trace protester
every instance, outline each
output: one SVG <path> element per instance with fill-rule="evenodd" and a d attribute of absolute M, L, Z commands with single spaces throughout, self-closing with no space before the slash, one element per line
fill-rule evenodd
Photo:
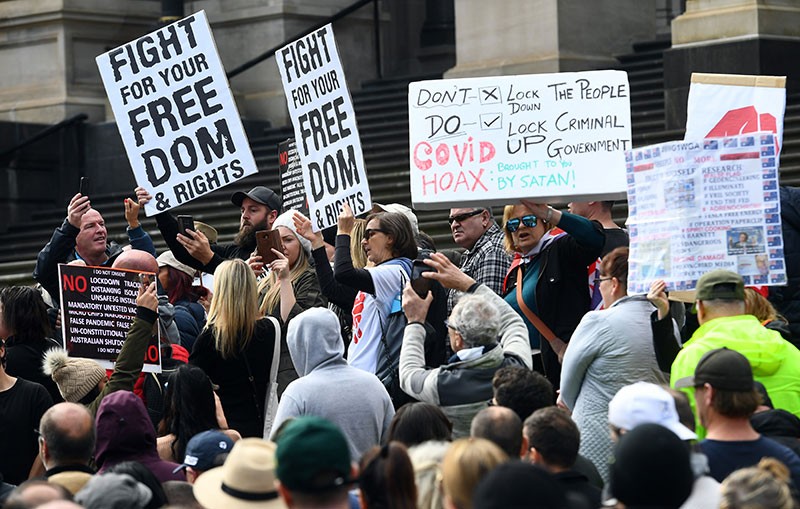
<path fill-rule="evenodd" d="M 587 266 L 598 258 L 604 243 L 603 229 L 600 224 L 572 214 L 553 209 L 546 205 L 524 200 L 519 205 L 507 206 L 504 211 L 505 245 L 508 252 L 516 257 L 505 283 L 505 300 L 526 322 L 532 349 L 541 348 L 541 360 L 545 375 L 555 388 L 559 388 L 561 367 L 560 360 L 573 332 L 583 316 L 590 308 L 590 300 L 587 288 Z M 538 317 L 547 329 L 531 321 L 533 316 Z M 556 226 L 562 229 L 562 234 L 551 231 Z"/>
<path fill-rule="evenodd" d="M 676 434 L 688 448 L 697 437 L 693 430 L 694 420 L 686 395 L 682 392 L 645 382 L 638 382 L 621 388 L 608 405 L 608 424 L 611 429 L 611 438 L 617 442 L 622 435 L 641 424 L 650 423 L 659 424 Z M 703 454 L 692 451 L 690 457 L 694 478 L 691 494 L 679 508 L 684 509 L 703 509 L 707 507 L 716 507 L 719 501 L 719 483 L 708 475 L 708 460 Z"/>
<path fill-rule="evenodd" d="M 637 381 L 666 384 L 668 380 L 659 368 L 655 358 L 650 321 L 653 306 L 643 295 L 627 296 L 628 263 L 628 247 L 620 247 L 607 254 L 601 262 L 599 283 L 605 309 L 587 312 L 574 332 L 562 364 L 560 400 L 570 409 L 580 432 L 581 440 L 580 452 L 597 466 L 604 480 L 608 481 L 608 461 L 613 450 L 607 427 L 608 404 L 620 388 Z"/>
<path fill-rule="evenodd" d="M 447 442 L 451 441 L 453 425 L 439 406 L 424 402 L 412 402 L 404 405 L 397 410 L 388 428 L 386 441 L 397 441 L 410 448 L 428 441 L 442 441 Z"/>
<path fill-rule="evenodd" d="M 108 395 L 117 391 L 132 391 L 143 366 L 147 347 L 151 337 L 153 327 L 158 317 L 156 313 L 158 301 L 154 282 L 146 288 L 141 284 L 136 301 L 136 317 L 127 334 L 121 350 L 116 359 L 113 372 L 110 378 L 106 378 L 106 372 L 94 360 L 69 357 L 67 350 L 57 349 L 49 350 L 44 357 L 43 366 L 44 373 L 52 377 L 65 401 L 81 403 L 94 415 L 102 401 Z"/>
<path fill-rule="evenodd" d="M 764 327 L 779 332 L 782 337 L 796 346 L 800 345 L 800 341 L 793 339 L 789 325 L 785 318 L 779 314 L 771 302 L 757 291 L 753 288 L 747 287 L 745 290 L 745 313 L 755 316 L 761 323 Z"/>
<path fill-rule="evenodd" d="M 411 226 L 406 216 L 400 213 L 379 213 L 369 215 L 362 246 L 372 266 L 357 270 L 353 265 L 350 254 L 350 240 L 354 219 L 351 208 L 345 203 L 343 212 L 339 216 L 334 272 L 336 280 L 359 291 L 353 305 L 353 338 L 348 350 L 348 364 L 374 374 L 379 364 L 383 327 L 387 320 L 392 302 L 396 299 L 403 287 L 403 282 L 410 278 L 411 260 L 416 258 L 417 250 Z"/>
<path fill-rule="evenodd" d="M 103 217 L 97 210 L 92 209 L 89 197 L 78 193 L 71 199 L 67 209 L 67 216 L 62 225 L 55 230 L 50 240 L 38 254 L 33 276 L 57 303 L 59 294 L 58 264 L 67 263 L 76 259 L 84 261 L 87 266 L 111 266 L 115 258 L 123 252 L 122 247 L 107 238 L 108 234 Z M 155 256 L 156 252 L 151 238 L 141 227 L 138 221 L 139 205 L 131 199 L 125 199 L 125 216 L 128 223 L 127 233 L 130 244 L 133 249 L 141 250 Z"/>
<path fill-rule="evenodd" d="M 552 384 L 541 374 L 523 367 L 515 366 L 509 366 L 500 369 L 495 373 L 492 382 L 493 393 L 492 404 L 498 405 L 512 409 L 517 414 L 522 422 L 537 409 L 555 405 L 556 399 Z"/>
<path fill-rule="evenodd" d="M 358 459 L 374 446 L 383 443 L 386 432 L 394 415 L 394 409 L 386 389 L 375 376 L 347 364 L 343 357 L 343 344 L 339 337 L 339 322 L 333 311 L 323 308 L 312 308 L 298 315 L 289 323 L 287 337 L 288 348 L 300 378 L 291 383 L 281 398 L 273 426 L 276 431 L 286 419 L 307 415 L 312 415 L 326 419 L 340 428 L 347 438 L 351 456 Z"/>
<path fill-rule="evenodd" d="M 389 442 L 382 446 L 377 446 L 368 451 L 360 460 L 358 485 L 362 509 L 378 509 L 383 508 L 390 509 L 417 509 L 417 494 L 413 466 L 404 445 L 396 442 Z"/>
<path fill-rule="evenodd" d="M 162 287 L 167 293 L 169 302 L 173 305 L 175 313 L 174 320 L 179 330 L 181 346 L 191 351 L 197 336 L 205 325 L 205 310 L 200 302 L 201 299 L 207 297 L 209 293 L 207 288 L 193 285 L 195 275 L 197 271 L 193 268 L 178 261 L 170 251 L 164 251 L 157 259 L 159 269 L 158 278 Z"/>
<path fill-rule="evenodd" d="M 189 365 L 182 365 L 169 377 L 165 397 L 166 402 L 164 416 L 158 428 L 157 450 L 161 459 L 174 462 L 179 461 L 185 457 L 187 445 L 190 439 L 199 433 L 219 429 L 233 442 L 242 437 L 235 429 L 225 429 L 218 419 L 212 383 L 204 371 L 197 366 Z"/>
<path fill-rule="evenodd" d="M 278 231 L 282 240 L 283 252 L 275 252 L 277 258 L 269 264 L 269 273 L 260 280 L 258 287 L 261 302 L 260 313 L 279 319 L 286 331 L 286 325 L 297 315 L 307 309 L 326 306 L 326 301 L 322 294 L 314 269 L 310 265 L 309 260 L 311 249 L 311 243 L 297 233 L 292 217 L 293 211 L 287 211 L 276 219 L 273 224 L 273 229 Z M 278 378 L 279 394 L 283 393 L 287 385 L 298 377 L 290 356 L 285 339 L 281 343 Z M 248 263 L 258 277 L 263 275 L 266 267 L 257 253 L 248 259 Z"/>
<path fill-rule="evenodd" d="M 125 461 L 116 464 L 107 470 L 105 474 L 112 473 L 129 475 L 138 482 L 144 484 L 152 494 L 152 497 L 145 509 L 159 509 L 167 504 L 167 498 L 162 486 L 162 482 L 156 477 L 152 471 L 141 463 L 134 461 Z M 165 482 L 179 482 L 174 480 Z"/>
<path fill-rule="evenodd" d="M 503 281 L 511 265 L 511 258 L 504 248 L 503 243 L 504 236 L 502 231 L 495 221 L 491 208 L 473 207 L 475 208 L 451 208 L 448 220 L 454 242 L 466 250 L 461 256 L 459 266 L 462 271 L 479 283 L 484 284 L 497 294 L 502 296 Z M 451 312 L 459 294 L 456 290 L 449 290 L 448 295 L 448 302 L 447 313 Z"/>
<path fill-rule="evenodd" d="M 130 391 L 117 391 L 107 396 L 100 405 L 95 419 L 97 432 L 95 460 L 101 474 L 117 464 L 128 461 L 136 461 L 142 464 L 153 473 L 160 482 L 171 480 L 185 480 L 184 473 L 178 471 L 178 464 L 159 459 L 156 443 L 156 433 L 150 420 L 143 402 Z"/>
<path fill-rule="evenodd" d="M 574 470 L 574 466 L 577 459 L 581 436 L 577 426 L 565 410 L 555 407 L 546 407 L 536 411 L 524 422 L 524 434 L 527 447 L 526 453 L 531 463 L 538 465 L 551 473 L 564 490 L 583 500 L 587 507 L 599 508 L 601 500 L 601 489 L 591 484 L 586 476 Z"/>
<path fill-rule="evenodd" d="M 31 509 L 55 501 L 69 501 L 71 497 L 68 491 L 59 485 L 42 480 L 36 479 L 23 482 L 12 491 L 7 498 L 3 507 L 6 509 Z"/>
<path fill-rule="evenodd" d="M 760 397 L 759 405 L 750 420 L 754 430 L 763 435 L 789 448 L 800 457 L 800 418 L 784 410 L 775 408 L 763 384 L 755 382 L 755 387 Z"/>
<path fill-rule="evenodd" d="M 55 403 L 63 400 L 54 381 L 42 372 L 41 358 L 48 349 L 61 347 L 60 343 L 50 337 L 51 331 L 45 303 L 40 293 L 31 287 L 16 286 L 0 289 L 0 338 L 5 339 L 7 360 L 6 371 L 10 376 L 17 377 L 42 385 L 48 392 Z"/>
<path fill-rule="evenodd" d="M 215 274 L 215 284 L 211 306 L 206 327 L 197 340 L 190 356 L 190 363 L 200 367 L 219 388 L 218 393 L 228 424 L 244 437 L 263 437 L 265 411 L 271 412 L 275 409 L 265 407 L 274 355 L 276 336 L 281 330 L 275 321 L 259 317 L 255 276 L 244 261 L 236 259 L 223 262 Z"/>
<path fill-rule="evenodd" d="M 207 430 L 194 435 L 187 443 L 183 462 L 178 468 L 185 470 L 186 479 L 188 483 L 194 484 L 203 473 L 213 468 L 221 466 L 234 445 L 234 441 L 228 435 L 216 430 Z"/>
<path fill-rule="evenodd" d="M 441 464 L 450 445 L 450 441 L 442 441 L 430 440 L 408 448 L 408 453 L 413 465 L 417 492 L 417 508 L 422 509 L 444 509 L 444 499 L 441 487 L 441 481 L 442 477 Z"/>
<path fill-rule="evenodd" d="M 756 466 L 740 469 L 731 473 L 721 484 L 721 502 L 718 509 L 793 509 L 797 507 L 793 499 L 789 485 L 789 472 L 785 465 L 772 458 L 763 458 Z"/>
<path fill-rule="evenodd" d="M 75 499 L 86 509 L 104 509 L 108 508 L 119 509 L 149 509 L 153 496 L 151 490 L 144 484 L 138 481 L 128 474 L 112 473 L 94 476 L 81 491 L 77 494 Z"/>
<path fill-rule="evenodd" d="M 37 457 L 37 437 L 36 429 L 42 416 L 53 404 L 52 400 L 46 390 L 41 385 L 19 378 L 11 377 L 6 371 L 7 358 L 5 342 L 0 338 L 0 429 L 3 433 L 0 437 L 0 471 L 3 481 L 17 485 L 29 478 L 31 474 L 38 475 L 42 469 L 41 465 L 35 461 Z"/>
<path fill-rule="evenodd" d="M 448 320 L 450 344 L 455 354 L 446 365 L 435 368 L 426 367 L 424 354 L 425 318 L 432 299 L 430 294 L 424 299 L 420 298 L 409 284 L 403 292 L 403 310 L 408 320 L 401 350 L 399 374 L 401 388 L 413 398 L 440 406 L 453 424 L 454 437 L 468 436 L 470 423 L 475 414 L 487 405 L 487 401 L 492 397 L 491 375 L 502 367 L 514 365 L 531 368 L 531 357 L 526 328 L 523 321 L 504 300 L 484 285 L 479 285 L 469 276 L 463 273 L 442 254 L 434 253 L 425 263 L 437 271 L 423 273 L 424 277 L 437 280 L 444 286 L 466 293 L 455 306 Z"/>
<path fill-rule="evenodd" d="M 707 431 L 706 438 L 699 443 L 700 450 L 708 457 L 711 476 L 721 483 L 734 470 L 755 465 L 765 456 L 776 458 L 789 468 L 795 486 L 800 486 L 800 458 L 789 449 L 768 438 L 759 435 L 753 428 L 749 420 L 759 404 L 760 397 L 754 387 L 753 371 L 749 360 L 739 352 L 726 348 L 708 351 L 698 363 L 693 376 L 682 379 L 676 384 L 677 388 L 694 387 L 698 417 Z M 797 377 L 792 383 L 797 384 Z"/>
<path fill-rule="evenodd" d="M 39 452 L 46 470 L 45 475 L 48 481 L 63 486 L 73 495 L 82 489 L 95 472 L 90 465 L 94 455 L 96 440 L 96 433 L 94 420 L 85 406 L 74 403 L 63 402 L 53 406 L 42 416 L 39 426 Z"/>
<path fill-rule="evenodd" d="M 724 347 L 737 351 L 749 360 L 754 378 L 765 386 L 777 408 L 782 408 L 800 417 L 800 386 L 797 382 L 800 377 L 800 352 L 777 332 L 764 328 L 755 316 L 744 314 L 744 284 L 741 276 L 730 271 L 716 270 L 704 274 L 698 281 L 696 288 L 696 301 L 697 315 L 700 326 L 681 349 L 672 365 L 671 374 L 671 384 L 674 388 L 685 378 L 690 378 L 703 355 L 712 350 Z M 693 392 L 689 389 L 690 400 L 694 406 Z M 703 429 L 698 425 L 698 435 L 703 436 Z"/>
<path fill-rule="evenodd" d="M 488 473 L 480 482 L 475 490 L 473 508 L 478 509 L 497 509 L 516 508 L 537 509 L 568 509 L 573 506 L 568 503 L 567 497 L 563 489 L 547 471 L 534 465 L 515 461 L 511 461 L 498 466 Z"/>
<path fill-rule="evenodd" d="M 257 231 L 270 229 L 281 209 L 281 200 L 275 192 L 263 186 L 257 186 L 246 192 L 235 192 L 231 197 L 231 202 L 241 209 L 240 228 L 232 244 L 210 244 L 209 239 L 200 230 L 190 231 L 191 230 L 179 231 L 177 220 L 170 212 L 163 212 L 154 216 L 159 229 L 170 250 L 178 261 L 206 273 L 214 274 L 216 269 L 223 261 L 235 259 L 247 260 L 257 247 L 256 236 Z M 152 198 L 150 192 L 138 186 L 135 190 L 140 206 L 148 203 Z"/>
<path fill-rule="evenodd" d="M 282 501 L 289 507 L 340 509 L 346 509 L 350 507 L 348 491 L 356 482 L 356 469 L 352 464 L 347 441 L 339 429 L 327 420 L 311 416 L 301 416 L 288 423 L 276 437 L 277 447 L 274 458 L 277 465 L 276 474 L 279 481 L 278 488 Z"/>
<path fill-rule="evenodd" d="M 623 435 L 615 448 L 614 454 L 615 460 L 611 467 L 611 494 L 627 507 L 656 507 L 666 509 L 678 509 L 690 495 L 694 479 L 690 463 L 689 449 L 674 432 L 657 424 L 646 423 L 638 426 Z"/>
<path fill-rule="evenodd" d="M 614 201 L 604 201 L 572 202 L 568 203 L 568 212 L 600 223 L 603 227 L 605 235 L 605 240 L 603 248 L 600 254 L 601 259 L 609 253 L 619 247 L 627 247 L 629 244 L 629 237 L 627 231 L 616 224 L 613 219 L 612 212 Z"/>
<path fill-rule="evenodd" d="M 472 421 L 470 429 L 470 437 L 487 439 L 497 445 L 511 458 L 517 458 L 526 452 L 523 446 L 522 422 L 513 410 L 500 406 L 490 406 L 477 413 Z"/>
<path fill-rule="evenodd" d="M 508 457 L 496 444 L 484 439 L 463 438 L 453 442 L 446 453 L 442 462 L 442 488 L 445 499 L 445 506 L 460 509 L 473 509 L 473 493 L 476 487 L 483 478 L 497 466 L 508 461 Z"/>

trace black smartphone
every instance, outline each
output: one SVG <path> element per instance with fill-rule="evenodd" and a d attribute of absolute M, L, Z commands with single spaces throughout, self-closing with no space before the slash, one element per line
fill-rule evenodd
<path fill-rule="evenodd" d="M 89 192 L 89 188 L 90 180 L 89 178 L 84 176 L 80 178 L 79 193 L 83 196 L 87 196 Z"/>
<path fill-rule="evenodd" d="M 435 272 L 435 269 L 427 265 L 422 260 L 418 259 L 413 261 L 412 266 L 411 278 L 410 283 L 415 292 L 422 298 L 426 297 L 430 289 L 433 280 L 426 278 L 421 275 L 425 272 Z"/>
<path fill-rule="evenodd" d="M 185 231 L 188 230 L 195 231 L 194 223 L 192 215 L 177 215 L 178 229 L 178 233 L 186 235 Z"/>

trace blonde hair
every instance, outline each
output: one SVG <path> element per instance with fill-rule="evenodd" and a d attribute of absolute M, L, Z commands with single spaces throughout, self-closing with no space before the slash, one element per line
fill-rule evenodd
<path fill-rule="evenodd" d="M 773 458 L 763 458 L 757 466 L 740 469 L 729 475 L 721 484 L 721 492 L 720 509 L 793 509 L 795 506 L 788 483 L 790 477 L 788 468 L 781 462 Z"/>
<path fill-rule="evenodd" d="M 367 222 L 365 219 L 356 218 L 351 233 L 350 250 L 352 263 L 354 268 L 362 268 L 366 267 L 368 261 L 365 253 L 361 245 L 361 243 L 365 233 Z"/>
<path fill-rule="evenodd" d="M 259 295 L 265 291 L 259 310 L 262 315 L 271 315 L 279 310 L 280 294 L 280 283 L 278 280 L 277 274 L 273 271 L 259 282 L 257 291 Z M 294 265 L 290 269 L 290 279 L 293 283 L 309 268 L 309 260 L 305 251 L 301 246 L 298 258 Z"/>
<path fill-rule="evenodd" d="M 769 300 L 752 288 L 745 288 L 744 294 L 745 296 L 745 313 L 752 315 L 759 319 L 763 324 L 779 319 L 785 321 L 785 320 L 777 311 Z"/>
<path fill-rule="evenodd" d="M 507 221 L 513 217 L 515 207 L 524 205 L 517 204 L 519 205 L 508 205 L 504 207 L 502 223 L 502 227 L 504 235 L 504 247 L 507 252 L 512 255 L 517 251 L 512 234 L 505 227 Z M 545 232 L 549 231 L 554 227 L 537 216 L 537 221 L 541 222 L 545 228 Z"/>
<path fill-rule="evenodd" d="M 445 496 L 459 509 L 472 509 L 472 493 L 482 478 L 498 465 L 509 460 L 507 454 L 501 450 L 499 446 L 488 440 L 480 438 L 463 438 L 453 442 L 442 460 L 442 484 Z"/>
<path fill-rule="evenodd" d="M 254 331 L 255 323 L 259 317 L 258 312 L 256 282 L 253 272 L 243 260 L 235 259 L 222 262 L 217 268 L 214 274 L 214 291 L 205 328 L 211 329 L 214 337 L 216 349 L 224 359 L 229 359 L 245 349 Z"/>

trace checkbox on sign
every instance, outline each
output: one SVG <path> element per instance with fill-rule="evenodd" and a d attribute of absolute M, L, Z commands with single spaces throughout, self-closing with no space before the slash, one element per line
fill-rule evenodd
<path fill-rule="evenodd" d="M 495 86 L 491 87 L 484 87 L 479 89 L 479 98 L 481 104 L 499 104 L 502 102 L 501 98 L 501 94 L 499 86 Z"/>
<path fill-rule="evenodd" d="M 502 114 L 498 113 L 488 113 L 480 115 L 480 126 L 482 130 L 492 130 L 501 129 L 502 123 Z"/>

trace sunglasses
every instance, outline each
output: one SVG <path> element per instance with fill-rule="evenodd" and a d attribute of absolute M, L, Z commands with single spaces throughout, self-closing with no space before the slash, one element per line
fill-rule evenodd
<path fill-rule="evenodd" d="M 530 214 L 532 215 L 526 215 L 519 218 L 514 218 L 507 220 L 505 227 L 507 231 L 511 233 L 515 232 L 519 229 L 522 224 L 530 228 L 536 227 L 537 221 L 537 216 Z"/>
<path fill-rule="evenodd" d="M 383 229 L 378 228 L 374 229 L 366 229 L 364 232 L 364 239 L 366 240 L 370 240 L 370 239 L 374 234 L 379 233 L 387 234 L 388 232 Z"/>
<path fill-rule="evenodd" d="M 473 211 L 453 216 L 448 217 L 448 222 L 451 226 L 455 221 L 460 223 L 470 218 L 478 215 L 482 213 L 484 209 L 473 210 Z"/>

